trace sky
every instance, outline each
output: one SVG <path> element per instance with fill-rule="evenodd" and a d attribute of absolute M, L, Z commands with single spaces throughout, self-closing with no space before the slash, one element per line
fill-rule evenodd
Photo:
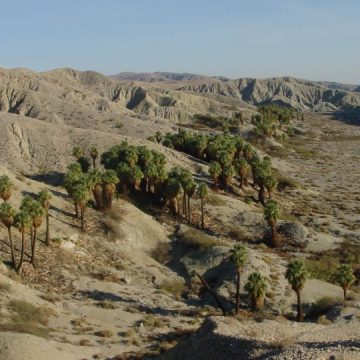
<path fill-rule="evenodd" d="M 187 72 L 234 78 L 245 77 L 255 77 L 292 76 L 314 80 L 324 80 L 360 84 L 360 0 L 166 0 L 0 0 L 0 68 L 26 67 L 36 71 L 43 71 L 61 67 L 70 67 L 80 70 L 94 70 L 109 75 L 125 71 L 148 72 L 156 71 Z"/>

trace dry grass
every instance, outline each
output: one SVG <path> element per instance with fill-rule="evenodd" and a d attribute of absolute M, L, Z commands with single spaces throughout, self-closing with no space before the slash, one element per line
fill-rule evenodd
<path fill-rule="evenodd" d="M 154 329 L 155 328 L 161 328 L 165 327 L 168 323 L 169 321 L 166 319 L 158 316 L 150 315 L 152 314 L 148 315 L 142 320 L 142 322 L 144 326 L 145 327 Z"/>
<path fill-rule="evenodd" d="M 9 302 L 8 306 L 11 313 L 11 316 L 8 322 L 0 325 L 0 331 L 8 331 L 22 333 L 26 333 L 42 337 L 48 337 L 48 329 L 45 329 L 48 323 L 49 317 L 54 312 L 50 309 L 45 307 L 37 307 L 25 301 L 19 300 L 13 300 Z"/>
<path fill-rule="evenodd" d="M 95 332 L 95 335 L 100 337 L 107 338 L 111 337 L 115 334 L 110 330 L 102 330 Z"/>
<path fill-rule="evenodd" d="M 0 282 L 0 293 L 9 292 L 11 288 L 10 284 L 5 282 Z"/>
<path fill-rule="evenodd" d="M 214 246 L 224 246 L 225 244 L 221 241 L 199 230 L 195 229 L 190 229 L 192 230 L 188 230 L 181 234 L 180 239 L 181 241 L 190 247 L 192 247 L 198 249 L 208 249 Z"/>
<path fill-rule="evenodd" d="M 160 285 L 160 289 L 168 292 L 174 295 L 175 298 L 179 299 L 186 288 L 186 287 L 183 281 L 178 279 L 175 279 L 171 280 L 166 280 Z"/>

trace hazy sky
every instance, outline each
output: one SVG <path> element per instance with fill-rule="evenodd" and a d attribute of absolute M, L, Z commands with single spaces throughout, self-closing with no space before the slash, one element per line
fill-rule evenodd
<path fill-rule="evenodd" d="M 235 77 L 265 77 L 287 75 L 317 80 L 331 80 L 352 83 L 360 83 L 360 0 L 155 0 L 0 0 L 0 67 L 27 67 L 38 71 L 61 67 L 71 67 L 82 70 L 96 70 L 106 74 L 112 74 L 124 71 L 163 71 L 186 72 Z"/>

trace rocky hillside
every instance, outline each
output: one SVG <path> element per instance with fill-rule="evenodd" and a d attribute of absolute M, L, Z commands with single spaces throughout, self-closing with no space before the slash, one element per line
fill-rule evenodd
<path fill-rule="evenodd" d="M 281 105 L 290 106 L 301 111 L 306 110 L 321 112 L 327 112 L 343 110 L 349 110 L 360 105 L 359 85 L 351 85 L 332 82 L 319 82 L 307 80 L 303 80 L 290 77 L 283 77 L 263 79 L 247 78 L 243 78 L 232 80 L 221 77 L 216 78 L 193 74 L 161 73 L 121 73 L 111 78 L 124 81 L 159 82 L 163 84 L 167 84 L 173 88 L 182 91 L 187 91 L 204 94 L 215 94 L 240 100 L 254 105 L 265 104 L 272 102 L 277 103 Z"/>

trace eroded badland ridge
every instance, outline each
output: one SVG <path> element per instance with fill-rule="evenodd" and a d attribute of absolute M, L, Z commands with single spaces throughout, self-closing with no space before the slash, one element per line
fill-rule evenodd
<path fill-rule="evenodd" d="M 360 251 L 360 171 L 359 87 L 350 85 L 302 80 L 289 77 L 266 79 L 231 79 L 172 73 L 124 73 L 110 77 L 97 73 L 63 69 L 40 73 L 25 69 L 0 70 L 0 305 L 0 360 L 141 359 L 331 359 L 360 359 L 360 303 L 359 287 Z M 304 321 L 298 321 L 297 294 L 301 295 Z M 236 315 L 237 269 L 240 273 L 238 310 Z M 49 216 L 49 242 L 46 238 L 46 212 Z M 345 302 L 343 288 L 347 290 Z"/>

